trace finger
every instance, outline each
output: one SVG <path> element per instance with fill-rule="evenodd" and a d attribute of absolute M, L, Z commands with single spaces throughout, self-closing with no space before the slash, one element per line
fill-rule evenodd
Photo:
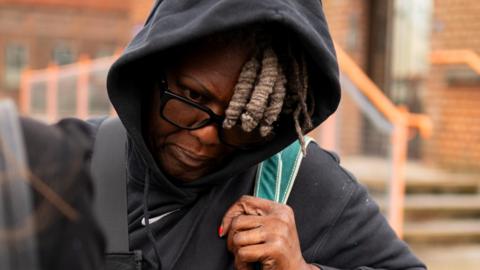
<path fill-rule="evenodd" d="M 230 229 L 232 220 L 236 217 L 243 214 L 250 215 L 257 215 L 259 216 L 266 215 L 270 212 L 272 208 L 275 203 L 271 202 L 271 201 L 244 195 L 228 209 L 223 218 L 219 233 L 221 237 L 227 234 Z"/>
<path fill-rule="evenodd" d="M 262 269 L 262 267 L 254 267 L 255 263 L 261 265 L 261 261 L 265 256 L 264 249 L 266 248 L 264 244 L 256 245 L 241 247 L 235 255 L 235 269 L 246 269 L 250 270 L 257 269 Z"/>
<path fill-rule="evenodd" d="M 228 234 L 227 245 L 229 251 L 234 252 L 238 246 L 235 242 L 235 237 L 242 237 L 244 236 L 243 232 L 247 232 L 253 230 L 259 229 L 259 228 L 263 227 L 264 220 L 266 217 L 253 216 L 245 215 L 241 215 L 233 219 L 231 227 Z M 240 240 L 243 243 L 249 240 Z M 256 244 L 254 241 L 250 244 Z M 241 236 L 236 235 L 241 234 Z"/>
<path fill-rule="evenodd" d="M 230 226 L 230 230 L 236 232 L 248 230 L 260 227 L 261 226 L 266 222 L 267 217 L 263 216 L 258 216 L 242 214 L 238 216 L 233 219 Z"/>
<path fill-rule="evenodd" d="M 246 214 L 242 206 L 236 203 L 235 203 L 228 209 L 223 218 L 220 227 L 219 232 L 219 236 L 222 237 L 228 233 L 230 229 L 232 221 L 238 216 Z"/>
<path fill-rule="evenodd" d="M 267 248 L 267 244 L 259 244 L 255 245 L 251 245 L 240 247 L 235 254 L 235 264 L 249 264 L 257 262 L 262 262 L 267 256 L 266 252 Z"/>
<path fill-rule="evenodd" d="M 261 198 L 247 195 L 243 195 L 239 200 L 239 202 L 243 203 L 246 207 L 256 209 L 256 214 L 260 210 L 262 214 L 266 214 L 270 212 L 272 209 L 277 203 L 273 201 L 266 199 Z"/>
<path fill-rule="evenodd" d="M 245 231 L 241 231 L 234 234 L 232 238 L 232 242 L 233 246 L 240 247 L 246 246 L 249 245 L 261 244 L 265 242 L 266 240 L 266 235 L 265 231 L 263 227 L 259 227 L 257 228 Z"/>

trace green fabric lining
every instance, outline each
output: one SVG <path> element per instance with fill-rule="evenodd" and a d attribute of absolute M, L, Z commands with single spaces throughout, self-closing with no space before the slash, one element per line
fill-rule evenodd
<path fill-rule="evenodd" d="M 285 204 L 288 199 L 301 163 L 303 155 L 299 141 L 297 140 L 279 153 L 262 162 L 258 167 L 254 192 L 254 196 L 265 199 L 268 199 L 276 202 Z M 308 145 L 313 140 L 309 137 L 305 137 L 306 145 Z"/>

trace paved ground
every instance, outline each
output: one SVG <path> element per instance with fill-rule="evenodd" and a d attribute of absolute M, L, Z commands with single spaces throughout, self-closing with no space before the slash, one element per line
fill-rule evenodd
<path fill-rule="evenodd" d="M 415 162 L 407 162 L 405 172 L 408 186 L 415 188 L 418 193 L 407 198 L 406 207 L 417 208 L 428 214 L 428 208 L 432 208 L 430 212 L 435 213 L 443 212 L 452 211 L 457 212 L 461 210 L 472 212 L 467 221 L 473 221 L 472 225 L 458 227 L 458 221 L 466 224 L 465 218 L 453 219 L 451 224 L 432 223 L 436 218 L 431 216 L 431 227 L 425 226 L 417 228 L 416 232 L 423 235 L 442 232 L 450 228 L 455 232 L 454 237 L 460 237 L 463 233 L 467 233 L 471 230 L 478 231 L 480 219 L 478 215 L 478 201 L 480 197 L 480 174 L 468 174 L 447 172 L 437 168 L 429 168 Z M 476 243 L 470 236 L 463 242 L 457 239 L 456 244 L 450 244 L 445 242 L 439 243 L 435 241 L 423 244 L 418 243 L 410 245 L 419 258 L 427 264 L 429 270 L 480 270 L 480 243 L 476 237 Z M 353 172 L 361 181 L 372 187 L 383 187 L 389 177 L 391 167 L 388 161 L 376 158 L 352 157 L 345 157 L 342 162 L 343 166 Z M 444 194 L 438 194 L 436 188 L 442 190 Z M 429 196 L 436 199 L 425 200 Z M 426 221 L 429 215 L 422 218 Z M 474 210 L 464 210 L 470 207 Z M 419 229 L 425 229 L 424 233 Z"/>
<path fill-rule="evenodd" d="M 430 188 L 434 186 L 446 188 L 451 187 L 457 187 L 457 188 L 474 186 L 477 191 L 480 186 L 480 173 L 473 173 L 451 172 L 446 171 L 439 168 L 427 167 L 420 163 L 413 161 L 407 161 L 405 168 L 405 173 L 406 181 L 409 186 Z M 391 168 L 391 164 L 389 159 L 378 158 L 374 157 L 352 156 L 342 157 L 341 165 L 350 171 L 362 182 L 370 186 L 385 185 L 390 178 Z"/>
<path fill-rule="evenodd" d="M 445 248 L 444 244 L 440 247 L 435 247 L 435 244 L 431 244 L 427 245 L 419 245 L 411 246 L 417 256 L 421 258 L 427 265 L 429 270 L 480 270 L 480 244 L 471 244 L 453 245 Z"/>

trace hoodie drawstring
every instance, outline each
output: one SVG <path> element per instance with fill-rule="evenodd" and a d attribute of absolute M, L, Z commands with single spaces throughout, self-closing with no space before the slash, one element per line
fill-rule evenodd
<path fill-rule="evenodd" d="M 162 266 L 160 258 L 160 254 L 156 245 L 156 241 L 153 233 L 150 226 L 150 213 L 148 207 L 148 197 L 150 181 L 150 171 L 151 170 L 147 169 L 147 173 L 145 181 L 143 197 L 143 209 L 145 221 L 145 225 L 148 237 L 153 246 L 154 251 L 157 261 L 158 265 L 157 269 L 160 270 L 162 269 Z"/>

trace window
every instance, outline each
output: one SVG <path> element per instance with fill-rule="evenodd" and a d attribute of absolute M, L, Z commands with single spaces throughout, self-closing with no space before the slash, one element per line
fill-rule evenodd
<path fill-rule="evenodd" d="M 114 50 L 109 48 L 104 48 L 97 50 L 97 52 L 95 54 L 95 58 L 99 58 L 103 57 L 112 56 L 114 54 Z"/>
<path fill-rule="evenodd" d="M 58 43 L 53 49 L 53 60 L 56 64 L 61 65 L 69 64 L 74 62 L 75 58 L 73 51 L 71 47 L 64 43 Z"/>
<path fill-rule="evenodd" d="M 27 50 L 25 46 L 20 44 L 12 44 L 6 44 L 5 57 L 6 61 L 5 62 L 5 85 L 7 89 L 18 89 L 23 68 L 25 68 L 27 64 Z"/>
<path fill-rule="evenodd" d="M 428 53 L 429 55 L 431 26 L 433 13 L 433 0 L 422 1 L 410 0 L 396 0 L 395 5 L 393 44 L 393 74 L 395 78 L 406 78 L 423 76 L 428 70 L 429 64 Z"/>

